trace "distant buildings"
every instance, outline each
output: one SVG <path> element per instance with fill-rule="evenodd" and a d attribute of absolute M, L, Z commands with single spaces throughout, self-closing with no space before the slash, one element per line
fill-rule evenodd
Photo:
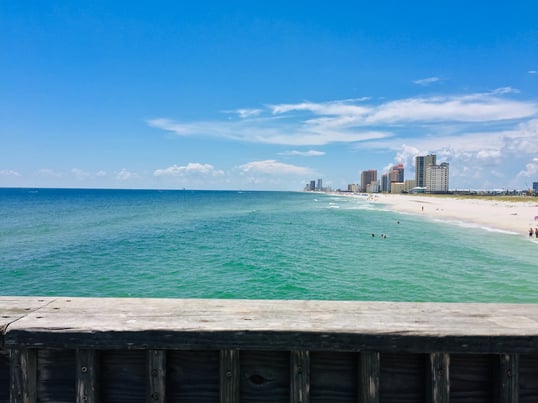
<path fill-rule="evenodd" d="M 318 179 L 316 184 L 316 180 L 312 180 L 306 185 L 304 190 L 307 191 L 320 191 L 318 192 L 326 191 L 327 189 L 323 187 L 323 183 L 322 179 Z"/>
<path fill-rule="evenodd" d="M 425 156 L 415 156 L 415 175 L 416 187 L 422 188 L 422 187 L 426 188 L 426 168 L 431 165 L 436 165 L 436 155 L 433 154 Z"/>
<path fill-rule="evenodd" d="M 449 193 L 449 163 L 445 162 L 437 165 L 437 159 L 435 154 L 428 155 L 415 157 L 415 179 L 405 179 L 404 171 L 405 173 L 404 165 L 401 163 L 391 166 L 387 172 L 382 174 L 380 180 L 377 179 L 377 170 L 365 170 L 360 172 L 360 184 L 349 184 L 347 188 L 347 192 L 360 193 L 358 192 L 375 193 L 379 192 L 390 193 Z M 323 187 L 322 179 L 318 179 L 317 182 L 313 180 L 305 186 L 305 191 L 330 191 L 330 189 Z M 534 193 L 538 194 L 538 182 L 533 182 Z"/>
<path fill-rule="evenodd" d="M 369 185 L 377 181 L 377 170 L 367 170 L 361 172 L 361 181 L 360 183 L 362 192 L 368 192 L 368 189 Z"/>
<path fill-rule="evenodd" d="M 416 188 L 428 193 L 447 193 L 449 189 L 449 164 L 445 162 L 439 165 L 436 164 L 436 154 L 431 154 L 426 156 L 416 156 L 415 161 L 416 169 L 415 174 Z"/>
<path fill-rule="evenodd" d="M 426 191 L 430 193 L 447 193 L 449 188 L 449 164 L 445 162 L 439 165 L 430 165 L 426 170 Z"/>

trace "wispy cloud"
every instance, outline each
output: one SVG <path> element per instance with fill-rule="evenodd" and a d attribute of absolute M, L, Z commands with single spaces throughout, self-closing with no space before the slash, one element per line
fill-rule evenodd
<path fill-rule="evenodd" d="M 291 151 L 286 151 L 279 153 L 279 155 L 286 156 L 298 156 L 311 157 L 324 156 L 326 153 L 322 151 L 318 151 L 314 150 L 305 151 L 289 150 Z"/>
<path fill-rule="evenodd" d="M 516 121 L 538 115 L 538 106 L 536 102 L 511 99 L 509 95 L 518 93 L 514 88 L 504 87 L 485 93 L 476 93 L 460 95 L 409 98 L 375 103 L 371 100 L 347 100 L 315 103 L 306 101 L 294 104 L 275 104 L 266 106 L 265 109 L 244 109 L 256 113 L 244 112 L 240 120 L 195 121 L 183 122 L 166 118 L 157 118 L 146 121 L 150 126 L 171 132 L 179 136 L 212 137 L 245 142 L 299 146 L 316 146 L 334 143 L 353 143 L 384 139 L 396 136 L 395 126 L 416 124 L 419 131 L 423 125 L 443 123 L 448 124 L 482 124 L 506 121 Z"/>
<path fill-rule="evenodd" d="M 537 74 L 538 72 L 538 71 L 534 70 L 530 70 L 529 69 L 528 74 Z"/>
<path fill-rule="evenodd" d="M 429 78 L 417 79 L 419 80 L 414 80 L 413 83 L 419 85 L 426 86 L 439 81 L 442 80 L 438 77 L 427 77 Z"/>
<path fill-rule="evenodd" d="M 186 166 L 173 165 L 169 167 L 155 170 L 153 174 L 155 176 L 177 176 L 181 177 L 186 176 L 197 175 L 220 176 L 225 174 L 222 170 L 217 170 L 214 166 L 210 164 L 206 164 L 196 163 L 189 162 Z"/>
<path fill-rule="evenodd" d="M 140 178 L 138 177 L 140 176 L 136 173 L 123 168 L 120 171 L 116 173 L 115 178 L 118 180 L 123 181 L 127 181 Z"/>
<path fill-rule="evenodd" d="M 239 167 L 244 173 L 260 173 L 274 175 L 308 175 L 314 173 L 310 168 L 293 165 L 284 163 L 274 160 L 264 160 L 262 161 L 256 161 L 250 162 Z"/>
<path fill-rule="evenodd" d="M 1 170 L 0 171 L 0 176 L 13 177 L 21 177 L 22 175 L 18 172 L 14 170 L 7 169 L 3 169 Z"/>

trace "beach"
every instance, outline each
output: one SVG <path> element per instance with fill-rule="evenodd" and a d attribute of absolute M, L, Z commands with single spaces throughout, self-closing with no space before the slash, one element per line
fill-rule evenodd
<path fill-rule="evenodd" d="M 522 234 L 528 234 L 529 228 L 537 229 L 538 221 L 534 219 L 538 216 L 538 200 L 534 202 L 522 201 L 486 200 L 477 198 L 473 199 L 450 197 L 442 197 L 426 195 L 411 195 L 381 194 L 376 198 L 377 202 L 385 204 L 391 209 L 395 211 L 425 216 L 430 219 L 434 219 L 477 224 L 488 228 Z"/>

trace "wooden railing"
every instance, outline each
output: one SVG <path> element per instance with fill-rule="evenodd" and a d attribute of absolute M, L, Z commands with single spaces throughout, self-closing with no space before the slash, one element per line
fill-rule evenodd
<path fill-rule="evenodd" d="M 239 300 L 66 298 L 0 297 L 0 402 L 336 402 L 538 402 L 538 304 L 476 304 Z"/>

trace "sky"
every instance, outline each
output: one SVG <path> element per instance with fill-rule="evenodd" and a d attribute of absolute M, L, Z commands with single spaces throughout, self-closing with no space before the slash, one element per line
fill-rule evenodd
<path fill-rule="evenodd" d="M 393 164 L 404 163 L 406 179 L 414 179 L 414 156 L 436 153 L 438 162 L 450 163 L 449 189 L 527 189 L 538 179 L 538 4 L 537 0 L 507 1 L 313 1 L 100 1 L 18 1 L 0 0 L 0 187 L 17 187 L 302 190 L 310 180 L 323 179 L 323 184 L 338 190 L 360 181 L 360 171 L 377 168 L 379 177 Z"/>

